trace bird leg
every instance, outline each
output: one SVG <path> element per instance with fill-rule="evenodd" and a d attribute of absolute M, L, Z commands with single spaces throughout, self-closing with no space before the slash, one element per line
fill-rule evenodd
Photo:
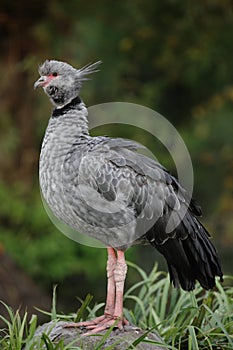
<path fill-rule="evenodd" d="M 91 331 L 85 334 L 85 335 L 97 333 L 110 327 L 114 325 L 119 328 L 130 323 L 123 317 L 123 298 L 124 284 L 126 276 L 127 270 L 127 266 L 125 261 L 124 252 L 120 250 L 117 250 L 117 254 L 113 248 L 107 248 L 108 255 L 107 268 L 107 276 L 108 280 L 107 287 L 107 293 L 106 304 L 105 308 L 104 315 L 89 321 L 75 323 L 71 323 L 67 324 L 67 327 L 84 327 Z"/>
<path fill-rule="evenodd" d="M 117 258 L 115 250 L 112 248 L 107 248 L 108 256 L 106 271 L 107 269 L 107 291 L 106 304 L 104 314 L 107 315 L 113 315 L 115 306 L 115 278 L 114 273 L 117 263 Z"/>
<path fill-rule="evenodd" d="M 118 250 L 117 253 L 117 261 L 116 266 L 114 272 L 114 276 L 116 293 L 114 314 L 114 319 L 118 319 L 119 320 L 117 325 L 119 329 L 120 327 L 121 329 L 124 324 L 130 324 L 127 320 L 123 318 L 123 299 L 124 285 L 127 272 L 127 265 L 125 261 L 124 251 Z"/>

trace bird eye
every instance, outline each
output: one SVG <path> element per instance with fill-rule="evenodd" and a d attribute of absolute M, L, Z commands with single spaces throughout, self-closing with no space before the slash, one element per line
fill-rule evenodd
<path fill-rule="evenodd" d="M 51 75 L 54 77 L 55 77 L 59 74 L 56 72 L 55 72 Z"/>

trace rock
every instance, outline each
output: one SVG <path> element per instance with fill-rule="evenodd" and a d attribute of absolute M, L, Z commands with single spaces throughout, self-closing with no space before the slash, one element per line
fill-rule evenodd
<path fill-rule="evenodd" d="M 63 339 L 65 345 L 71 344 L 71 346 L 77 346 L 84 350 L 93 350 L 96 346 L 101 344 L 100 349 L 105 349 L 111 346 L 114 346 L 110 349 L 118 350 L 119 349 L 127 349 L 132 343 L 147 332 L 133 325 L 125 326 L 123 330 L 113 329 L 109 335 L 104 340 L 104 335 L 109 331 L 102 331 L 97 335 L 85 336 L 86 328 L 68 328 L 69 322 L 59 321 L 52 321 L 38 327 L 32 340 L 23 350 L 32 349 L 43 349 L 47 347 L 42 345 L 41 338 L 43 334 L 47 335 L 52 343 L 56 344 Z M 155 344 L 148 343 L 146 340 L 151 340 L 159 343 L 164 344 L 159 336 L 154 332 L 152 332 L 147 334 L 143 341 L 131 349 L 144 350 L 166 350 L 166 348 Z"/>

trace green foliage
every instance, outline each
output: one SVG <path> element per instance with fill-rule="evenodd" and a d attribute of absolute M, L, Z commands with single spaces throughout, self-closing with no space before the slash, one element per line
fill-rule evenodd
<path fill-rule="evenodd" d="M 233 143 L 231 127 L 229 129 L 229 122 L 232 118 L 232 103 L 224 103 L 224 96 L 217 96 L 206 106 L 201 106 L 194 112 L 193 131 L 192 138 L 184 132 L 184 137 L 188 147 L 192 155 L 192 160 L 196 177 L 200 180 L 195 183 L 196 190 L 199 194 L 200 200 L 208 213 L 217 209 L 221 203 L 221 196 L 224 196 L 227 192 L 231 192 L 233 184 L 228 180 L 232 165 L 232 155 Z M 216 102 L 221 105 L 216 106 Z"/>
<path fill-rule="evenodd" d="M 92 6 L 86 1 L 68 0 L 52 0 L 42 4 L 26 0 L 0 2 L 0 46 L 1 50 L 0 65 L 0 99 L 0 237 L 1 245 L 25 271 L 42 285 L 50 288 L 51 284 L 64 281 L 75 274 L 87 276 L 85 281 L 82 277 L 82 290 L 92 279 L 93 287 L 104 270 L 105 252 L 76 244 L 60 234 L 47 217 L 42 205 L 37 180 L 38 156 L 41 142 L 51 110 L 51 105 L 42 93 L 34 94 L 33 83 L 37 77 L 37 66 L 46 58 L 65 60 L 78 67 L 101 58 L 103 64 L 98 75 L 84 84 L 81 94 L 87 105 L 112 101 L 134 102 L 153 108 L 172 121 L 184 138 L 190 151 L 194 166 L 195 182 L 195 197 L 203 207 L 204 219 L 221 248 L 221 256 L 225 270 L 232 271 L 232 256 L 230 248 L 233 244 L 232 157 L 232 85 L 233 67 L 231 59 L 233 55 L 233 14 L 232 0 L 216 1 L 181 1 L 177 0 L 153 1 L 97 1 L 97 6 Z M 135 139 L 153 148 L 155 156 L 166 166 L 174 170 L 170 157 L 159 144 L 147 134 L 133 128 L 129 129 L 124 125 L 119 127 L 115 135 L 110 126 L 104 133 Z"/>
<path fill-rule="evenodd" d="M 0 344 L 2 349 L 11 350 L 22 350 L 23 345 L 31 341 L 34 335 L 36 329 L 37 323 L 37 318 L 34 314 L 31 318 L 28 323 L 27 313 L 24 314 L 23 318 L 21 318 L 18 312 L 14 313 L 11 308 L 6 305 L 5 303 L 1 302 L 5 307 L 8 313 L 8 318 L 4 318 L 4 317 L 0 315 L 0 320 L 4 323 L 6 328 L 2 329 L 0 335 Z M 26 339 L 24 338 L 26 333 Z"/>
<path fill-rule="evenodd" d="M 85 246 L 77 244 L 60 233 L 49 219 L 43 206 L 41 198 L 38 191 L 32 191 L 29 195 L 23 186 L 16 185 L 11 188 L 0 182 L 0 200 L 1 206 L 0 219 L 0 237 L 1 243 L 4 248 L 29 275 L 40 281 L 41 285 L 50 286 L 52 282 L 56 283 L 62 280 L 66 277 L 75 273 L 84 272 L 87 278 L 96 278 L 100 270 L 104 270 L 106 252 L 102 249 L 91 249 Z M 91 268 L 95 265 L 95 269 Z"/>
<path fill-rule="evenodd" d="M 199 287 L 193 292 L 189 293 L 171 288 L 167 275 L 157 270 L 156 265 L 148 275 L 140 268 L 134 264 L 127 262 L 131 267 L 136 270 L 140 277 L 140 281 L 130 288 L 125 294 L 125 301 L 133 301 L 132 310 L 125 309 L 125 315 L 129 321 L 145 330 L 144 335 L 139 337 L 125 350 L 134 349 L 136 345 L 142 342 L 149 342 L 153 344 L 158 344 L 145 338 L 150 332 L 157 331 L 163 340 L 162 345 L 168 349 L 179 350 L 203 350 L 208 349 L 212 350 L 223 349 L 228 350 L 233 347 L 233 288 L 226 285 L 233 280 L 233 276 L 225 276 L 225 287 L 218 282 L 215 291 L 204 291 Z M 0 345 L 6 350 L 10 349 L 21 350 L 24 345 L 26 350 L 32 350 L 34 345 L 43 346 L 49 350 L 55 350 L 79 349 L 71 344 L 65 346 L 62 340 L 55 344 L 49 338 L 49 330 L 39 338 L 33 337 L 35 332 L 37 319 L 34 314 L 28 324 L 26 313 L 21 320 L 18 313 L 14 314 L 9 307 L 5 305 L 9 315 L 9 320 L 0 316 L 1 320 L 6 324 L 6 328 L 0 332 Z M 84 319 L 87 314 L 87 320 L 97 315 L 103 308 L 103 304 L 97 305 L 90 307 L 91 297 L 89 296 L 82 302 L 80 307 L 76 314 L 66 315 L 58 314 L 56 310 L 56 293 L 54 288 L 52 312 L 50 314 L 53 319 L 56 314 L 57 320 L 75 321 Z M 111 332 L 111 327 L 104 335 L 100 337 L 100 341 L 94 350 L 100 349 Z M 112 345 L 109 350 L 114 348 Z"/>
<path fill-rule="evenodd" d="M 155 323 L 157 329 L 164 340 L 166 344 L 170 344 L 176 349 L 205 349 L 211 344 L 210 349 L 214 349 L 220 346 L 224 349 L 230 349 L 233 345 L 233 287 L 223 287 L 217 280 L 217 287 L 215 291 L 203 291 L 202 287 L 197 287 L 194 291 L 189 293 L 172 288 L 168 277 L 158 270 L 156 265 L 148 276 L 141 268 L 131 263 L 127 263 L 133 267 L 136 268 L 142 279 L 125 293 L 125 299 L 135 300 L 135 306 L 133 310 L 125 310 L 125 316 L 131 322 L 137 324 L 143 328 L 154 328 Z M 232 284 L 233 276 L 225 276 L 226 283 Z M 138 295 L 134 295 L 136 290 L 139 290 Z M 197 343 L 198 347 L 194 348 Z"/>

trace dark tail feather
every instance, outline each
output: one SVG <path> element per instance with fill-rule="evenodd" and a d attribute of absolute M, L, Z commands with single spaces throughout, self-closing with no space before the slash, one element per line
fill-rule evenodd
<path fill-rule="evenodd" d="M 195 280 L 199 281 L 202 287 L 209 290 L 215 286 L 215 277 L 219 276 L 222 282 L 222 273 L 220 264 L 216 249 L 208 238 L 209 234 L 200 222 L 187 211 L 187 216 L 184 220 L 192 221 L 192 225 L 195 230 L 192 234 L 188 233 L 186 225 L 182 222 L 176 230 L 175 238 L 169 238 L 161 244 L 156 243 L 156 238 L 151 244 L 156 247 L 161 254 L 163 254 L 167 261 L 170 277 L 175 287 L 181 286 L 185 290 L 189 291 L 195 289 Z M 154 230 L 154 237 L 156 237 L 156 224 Z"/>

